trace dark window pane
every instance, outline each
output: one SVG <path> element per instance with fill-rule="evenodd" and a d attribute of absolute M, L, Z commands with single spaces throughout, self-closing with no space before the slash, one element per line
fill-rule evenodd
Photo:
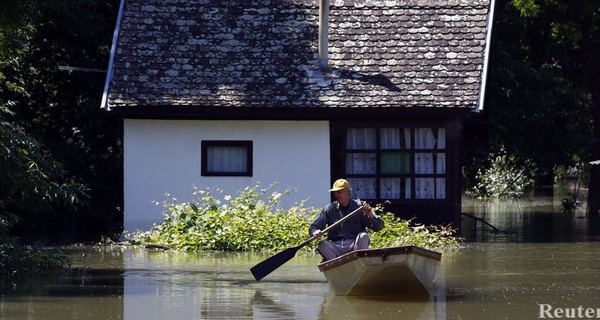
<path fill-rule="evenodd" d="M 380 170 L 382 175 L 399 174 L 411 174 L 411 169 L 410 160 L 411 156 L 410 152 L 381 152 L 380 164 L 381 168 Z"/>

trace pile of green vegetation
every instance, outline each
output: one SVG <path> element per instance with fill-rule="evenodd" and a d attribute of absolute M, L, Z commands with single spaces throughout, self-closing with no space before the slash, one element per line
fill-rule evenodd
<path fill-rule="evenodd" d="M 457 246 L 461 239 L 455 236 L 455 229 L 445 225 L 433 226 L 415 225 L 409 220 L 405 220 L 397 217 L 391 213 L 386 213 L 381 215 L 385 223 L 386 227 L 380 231 L 370 235 L 372 246 L 378 248 L 413 245 L 425 248 L 441 248 Z"/>
<path fill-rule="evenodd" d="M 224 194 L 222 190 L 216 189 L 197 190 L 195 193 L 198 199 L 192 202 L 178 203 L 176 199 L 170 199 L 163 204 L 166 210 L 164 221 L 146 232 L 138 232 L 131 235 L 135 244 L 154 244 L 182 251 L 214 250 L 219 251 L 261 251 L 276 252 L 296 245 L 308 237 L 308 227 L 321 209 L 304 207 L 304 201 L 285 210 L 282 205 L 282 196 L 292 191 L 268 193 L 272 186 L 263 190 L 258 186 L 248 187 L 235 197 Z M 411 226 L 410 221 L 400 219 L 389 213 L 382 213 L 384 207 L 376 205 L 376 210 L 380 213 L 386 224 L 386 229 L 372 235 L 372 247 L 384 247 L 404 245 L 415 245 L 430 248 L 458 245 L 459 239 L 454 236 L 454 229 L 441 226 L 435 227 Z M 314 252 L 314 247 L 306 246 L 301 250 Z"/>

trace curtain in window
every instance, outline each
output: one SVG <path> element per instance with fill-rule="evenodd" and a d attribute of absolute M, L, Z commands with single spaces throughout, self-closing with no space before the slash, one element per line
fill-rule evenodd
<path fill-rule="evenodd" d="M 349 153 L 346 157 L 346 170 L 348 174 L 372 174 L 376 173 L 376 155 L 373 153 Z"/>
<path fill-rule="evenodd" d="M 349 181 L 352 187 L 353 193 L 353 198 L 370 199 L 377 199 L 376 188 L 376 178 L 350 178 Z"/>
<path fill-rule="evenodd" d="M 415 181 L 415 193 L 416 199 L 433 199 L 434 197 L 434 178 L 416 178 Z"/>
<path fill-rule="evenodd" d="M 372 174 L 376 173 L 376 169 L 377 161 L 375 153 L 353 153 L 351 152 L 346 155 L 346 170 L 348 174 Z M 346 147 L 350 150 L 374 150 L 376 147 L 376 130 L 372 128 L 354 128 L 347 131 Z"/>
<path fill-rule="evenodd" d="M 347 130 L 346 143 L 346 173 L 352 175 L 366 175 L 360 178 L 350 178 L 355 196 L 367 199 L 446 199 L 446 130 L 441 128 L 351 128 Z"/>
<path fill-rule="evenodd" d="M 380 184 L 380 199 L 386 199 L 390 200 L 397 199 L 411 199 L 411 178 L 382 178 Z"/>
<path fill-rule="evenodd" d="M 415 128 L 415 149 L 433 149 L 436 143 L 434 134 L 433 129 L 429 128 Z M 430 174 L 434 173 L 433 154 L 431 153 L 415 153 L 415 174 Z"/>
<path fill-rule="evenodd" d="M 433 153 L 415 153 L 415 173 L 418 174 L 430 174 L 434 173 L 433 157 Z"/>
<path fill-rule="evenodd" d="M 400 131 L 399 129 L 391 128 L 387 128 L 385 129 L 381 129 L 380 137 L 380 141 L 381 149 L 400 149 Z"/>
<path fill-rule="evenodd" d="M 436 178 L 436 199 L 445 199 L 446 197 L 446 179 L 442 178 Z"/>
<path fill-rule="evenodd" d="M 415 131 L 415 148 L 418 149 L 432 149 L 435 147 L 436 141 L 434 134 L 433 129 L 429 128 L 416 128 Z"/>
<path fill-rule="evenodd" d="M 400 199 L 401 189 L 401 178 L 382 178 L 380 185 L 380 198 L 385 199 Z"/>
<path fill-rule="evenodd" d="M 347 136 L 346 143 L 347 149 L 362 150 L 372 150 L 376 148 L 376 130 L 373 128 L 354 128 L 347 131 Z"/>
<path fill-rule="evenodd" d="M 381 149 L 402 149 L 402 150 L 411 148 L 411 132 L 409 128 L 400 129 L 396 128 L 385 128 L 380 130 L 380 145 Z"/>
<path fill-rule="evenodd" d="M 444 149 L 446 148 L 445 141 L 445 128 L 440 128 L 438 129 L 437 148 L 440 149 Z"/>
<path fill-rule="evenodd" d="M 207 148 L 207 168 L 209 172 L 243 172 L 247 171 L 247 152 L 245 147 L 222 147 L 216 146 Z"/>
<path fill-rule="evenodd" d="M 411 130 L 412 129 L 406 128 L 404 129 L 402 129 L 404 133 L 404 140 L 405 142 L 404 149 L 408 149 L 412 148 Z"/>
<path fill-rule="evenodd" d="M 445 174 L 446 172 L 446 158 L 445 153 L 437 153 L 436 156 L 436 173 L 439 174 Z"/>

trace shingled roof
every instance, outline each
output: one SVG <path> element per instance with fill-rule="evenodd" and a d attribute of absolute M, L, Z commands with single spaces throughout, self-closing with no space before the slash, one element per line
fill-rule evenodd
<path fill-rule="evenodd" d="M 103 103 L 105 108 L 189 106 L 194 107 L 251 107 L 396 108 L 449 108 L 478 109 L 482 92 L 489 27 L 490 0 L 331 0 L 329 18 L 329 72 L 322 72 L 317 68 L 319 11 L 318 0 L 125 0 L 117 26 Z"/>

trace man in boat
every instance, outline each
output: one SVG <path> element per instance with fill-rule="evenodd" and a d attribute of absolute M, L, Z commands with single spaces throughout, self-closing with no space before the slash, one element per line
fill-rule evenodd
<path fill-rule="evenodd" d="M 337 179 L 330 190 L 336 200 L 324 207 L 309 229 L 310 236 L 320 236 L 325 228 L 361 207 L 362 207 L 362 214 L 358 213 L 351 217 L 346 221 L 342 222 L 340 226 L 333 228 L 328 232 L 327 239 L 319 242 L 317 246 L 317 250 L 326 261 L 330 260 L 349 252 L 361 249 L 368 249 L 370 242 L 366 227 L 374 231 L 378 231 L 384 228 L 384 222 L 374 211 L 368 203 L 357 200 L 351 198 L 352 189 L 348 181 L 344 179 Z"/>

